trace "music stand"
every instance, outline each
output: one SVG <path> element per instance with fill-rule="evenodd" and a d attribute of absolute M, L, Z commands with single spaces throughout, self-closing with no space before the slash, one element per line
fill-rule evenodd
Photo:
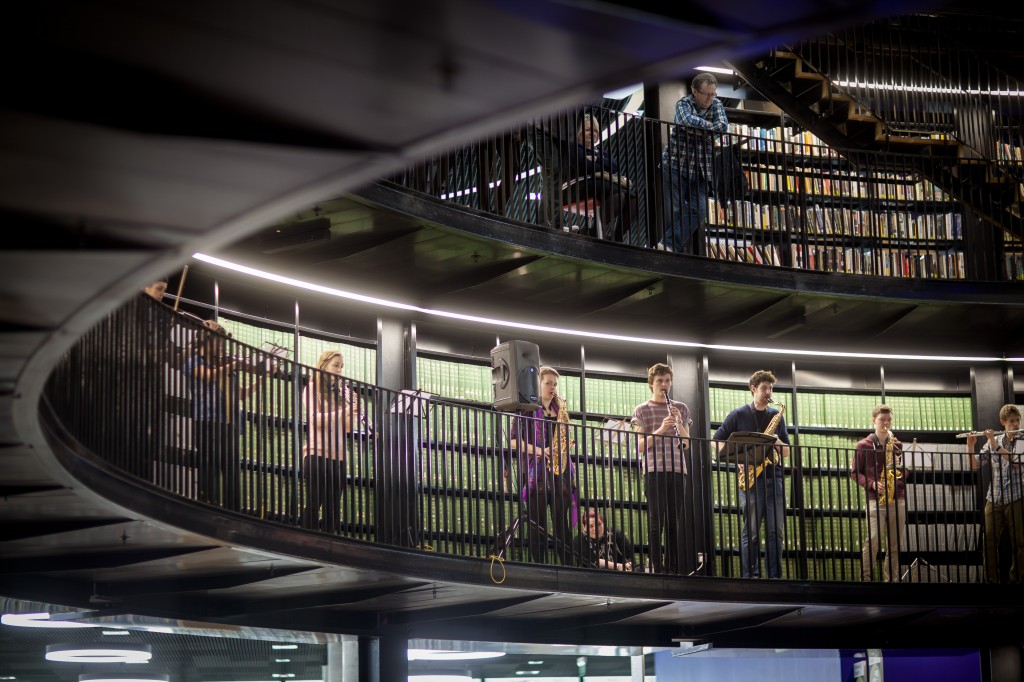
<path fill-rule="evenodd" d="M 631 420 L 627 418 L 608 418 L 601 427 L 598 436 L 599 440 L 613 446 L 621 445 L 623 440 L 632 432 Z"/>
<path fill-rule="evenodd" d="M 724 446 L 717 456 L 718 461 L 722 463 L 747 465 L 757 463 L 751 460 L 757 459 L 762 446 L 775 443 L 776 436 L 758 432 L 741 431 L 732 433 L 726 441 Z M 761 458 L 765 456 L 760 453 Z"/>

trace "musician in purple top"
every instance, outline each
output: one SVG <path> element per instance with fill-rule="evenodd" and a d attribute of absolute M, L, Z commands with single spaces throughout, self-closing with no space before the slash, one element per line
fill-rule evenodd
<path fill-rule="evenodd" d="M 514 418 L 510 438 L 510 448 L 518 459 L 521 484 L 521 499 L 526 508 L 530 560 L 546 564 L 549 535 L 554 543 L 555 553 L 562 565 L 572 565 L 570 521 L 574 529 L 578 522 L 578 501 L 575 483 L 575 467 L 571 460 L 571 431 L 568 426 L 558 426 L 560 412 L 566 410 L 565 402 L 556 394 L 559 374 L 554 368 L 543 366 L 539 368 L 542 408 L 531 413 L 518 415 Z M 563 414 L 562 419 L 567 423 L 569 415 Z M 548 511 L 551 515 L 551 526 L 548 525 Z"/>

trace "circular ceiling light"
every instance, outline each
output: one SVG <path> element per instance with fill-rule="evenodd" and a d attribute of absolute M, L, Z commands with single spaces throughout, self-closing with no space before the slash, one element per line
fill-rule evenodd
<path fill-rule="evenodd" d="M 133 663 L 148 662 L 152 657 L 152 649 L 150 645 L 138 644 L 119 646 L 113 646 L 109 644 L 65 644 L 48 645 L 45 656 L 46 660 L 58 662 L 91 663 Z"/>
<path fill-rule="evenodd" d="M 0 623 L 7 625 L 21 627 L 54 628 L 84 628 L 95 627 L 94 625 L 70 620 L 51 620 L 51 614 L 44 612 L 40 613 L 33 613 L 3 614 L 0 618 Z"/>
<path fill-rule="evenodd" d="M 114 673 L 90 673 L 79 675 L 79 682 L 169 682 L 169 675 L 161 674 Z"/>
<path fill-rule="evenodd" d="M 461 651 L 439 650 L 408 649 L 408 660 L 466 660 L 487 659 L 500 657 L 505 655 L 505 652 L 499 651 Z"/>

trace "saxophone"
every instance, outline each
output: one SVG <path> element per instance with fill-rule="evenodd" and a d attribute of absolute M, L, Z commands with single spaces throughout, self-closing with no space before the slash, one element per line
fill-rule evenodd
<path fill-rule="evenodd" d="M 896 468 L 895 464 L 899 464 L 894 456 L 894 452 L 895 438 L 891 431 L 887 430 L 888 438 L 885 450 L 885 463 L 883 473 L 878 475 L 876 483 L 876 490 L 878 494 L 879 501 L 887 505 L 892 504 L 896 496 L 896 480 L 902 478 L 903 474 L 901 469 Z"/>
<path fill-rule="evenodd" d="M 570 450 L 576 443 L 569 437 L 570 419 L 565 399 L 556 393 L 555 398 L 558 404 L 558 412 L 556 420 L 556 436 L 553 440 L 551 447 L 551 454 L 547 468 L 555 475 L 559 475 L 565 472 L 568 461 Z"/>
<path fill-rule="evenodd" d="M 738 473 L 740 489 L 745 491 L 752 488 L 757 478 L 760 477 L 766 466 L 779 463 L 779 458 L 774 446 L 772 446 L 771 455 L 765 457 L 764 462 L 755 466 L 747 466 L 744 471 Z M 763 433 L 770 436 L 774 436 L 780 424 L 786 408 L 785 404 L 777 403 L 772 403 L 780 405 L 779 411 L 774 415 Z"/>

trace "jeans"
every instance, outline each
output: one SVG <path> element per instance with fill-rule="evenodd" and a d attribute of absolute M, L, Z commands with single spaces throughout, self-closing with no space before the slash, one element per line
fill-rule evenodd
<path fill-rule="evenodd" d="M 766 526 L 767 573 L 769 578 L 781 578 L 781 562 L 785 533 L 785 508 L 784 481 L 781 476 L 776 476 L 775 467 L 768 467 L 748 491 L 739 490 L 739 497 L 743 518 L 743 525 L 741 533 L 741 577 L 760 577 L 760 527 L 763 520 Z"/>
<path fill-rule="evenodd" d="M 692 531 L 692 497 L 687 489 L 689 484 L 688 476 L 674 472 L 649 472 L 644 475 L 644 489 L 649 511 L 648 535 L 651 557 L 651 568 L 656 573 L 687 574 L 694 570 L 692 543 L 687 542 L 686 533 Z"/>
<path fill-rule="evenodd" d="M 675 252 L 692 253 L 692 238 L 707 221 L 708 190 L 706 181 L 699 173 L 695 176 L 683 175 L 684 171 L 670 163 L 664 163 L 663 168 L 663 199 L 665 203 L 665 232 L 662 243 Z"/>

